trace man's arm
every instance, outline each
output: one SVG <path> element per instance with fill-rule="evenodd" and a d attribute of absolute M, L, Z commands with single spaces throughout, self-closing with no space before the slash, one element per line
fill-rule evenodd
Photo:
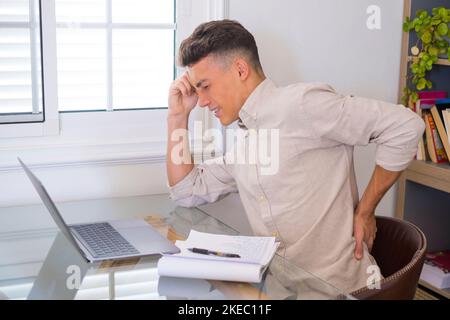
<path fill-rule="evenodd" d="M 401 171 L 405 170 L 416 154 L 419 139 L 423 134 L 425 126 L 423 120 L 416 114 L 409 109 L 403 106 L 373 99 L 337 94 L 331 86 L 324 84 L 313 84 L 304 92 L 302 114 L 306 116 L 316 137 L 324 138 L 349 145 L 366 145 L 373 142 L 377 145 L 375 159 L 377 166 L 370 182 L 354 214 L 354 235 L 356 239 L 355 256 L 358 259 L 362 258 L 363 246 L 362 241 L 365 241 L 370 251 L 372 245 L 376 228 L 374 213 L 376 206 L 385 193 L 399 177 Z"/>
<path fill-rule="evenodd" d="M 225 163 L 215 161 L 194 166 L 189 146 L 188 121 L 190 113 L 197 103 L 198 97 L 194 89 L 191 85 L 187 74 L 185 74 L 173 82 L 169 91 L 168 130 L 168 141 L 166 162 L 168 181 L 170 192 L 170 196 L 178 205 L 186 207 L 196 206 L 216 201 L 227 194 L 233 192 L 237 192 L 237 187 L 233 177 L 228 167 Z"/>
<path fill-rule="evenodd" d="M 167 149 L 166 164 L 169 186 L 175 185 L 190 173 L 194 167 L 189 147 L 188 123 L 189 115 L 197 103 L 198 97 L 194 89 L 190 84 L 186 73 L 173 82 L 169 90 L 169 107 L 167 120 L 168 122 L 168 144 Z"/>
<path fill-rule="evenodd" d="M 188 117 L 174 117 L 168 116 L 168 141 L 166 161 L 168 181 L 170 187 L 175 185 L 191 172 L 194 166 L 189 146 L 188 125 Z"/>
<path fill-rule="evenodd" d="M 378 165 L 376 165 L 373 174 L 365 191 L 356 209 L 354 219 L 354 236 L 356 241 L 355 256 L 357 260 L 362 259 L 363 255 L 363 241 L 367 244 L 369 252 L 371 251 L 376 235 L 375 210 L 379 202 L 385 194 L 401 175 L 402 171 L 390 171 L 385 169 Z"/>

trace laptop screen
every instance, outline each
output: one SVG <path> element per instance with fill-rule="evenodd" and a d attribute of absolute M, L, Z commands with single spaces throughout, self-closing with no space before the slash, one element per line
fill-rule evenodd
<path fill-rule="evenodd" d="M 85 255 L 79 247 L 70 231 L 51 198 L 43 185 L 40 181 L 22 161 L 19 157 L 18 160 L 28 177 L 31 181 L 37 192 L 60 230 L 66 237 L 74 246 L 83 257 L 87 257 Z"/>

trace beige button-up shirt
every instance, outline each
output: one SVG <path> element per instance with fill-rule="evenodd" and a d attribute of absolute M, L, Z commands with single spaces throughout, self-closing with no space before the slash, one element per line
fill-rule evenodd
<path fill-rule="evenodd" d="M 353 237 L 353 214 L 359 200 L 353 163 L 353 150 L 355 145 L 377 144 L 376 163 L 387 170 L 396 171 L 405 170 L 417 151 L 418 140 L 424 129 L 423 121 L 413 112 L 403 106 L 365 98 L 340 95 L 324 83 L 300 83 L 280 88 L 267 78 L 254 90 L 241 109 L 239 114 L 243 125 L 249 130 L 278 129 L 279 137 L 279 165 L 276 174 L 262 174 L 260 163 L 229 163 L 226 157 L 198 165 L 181 181 L 169 189 L 171 197 L 178 205 L 190 207 L 216 201 L 230 192 L 238 192 L 255 235 L 276 236 L 280 242 L 279 253 L 303 268 L 343 290 L 349 292 L 366 286 L 368 278 L 374 273 L 368 267 L 376 263 L 365 247 L 364 258 L 359 261 L 354 258 L 355 241 Z"/>

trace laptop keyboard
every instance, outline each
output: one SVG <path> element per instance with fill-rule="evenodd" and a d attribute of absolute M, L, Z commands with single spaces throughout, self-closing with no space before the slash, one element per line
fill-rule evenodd
<path fill-rule="evenodd" d="M 72 226 L 70 227 L 75 230 L 84 241 L 94 258 L 112 257 L 127 256 L 140 253 L 139 251 L 120 235 L 121 234 L 108 223 L 96 223 L 94 224 L 87 224 Z"/>

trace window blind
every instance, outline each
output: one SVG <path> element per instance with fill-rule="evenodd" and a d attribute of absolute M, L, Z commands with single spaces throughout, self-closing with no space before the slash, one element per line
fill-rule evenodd
<path fill-rule="evenodd" d="M 43 121 L 42 79 L 39 1 L 35 0 L 0 0 L 0 123 L 31 121 Z"/>
<path fill-rule="evenodd" d="M 174 15 L 175 6 L 173 0 L 56 0 L 58 87 L 59 111 L 131 109 L 154 108 L 167 107 L 167 90 L 174 76 L 174 32 L 175 28 Z"/>

